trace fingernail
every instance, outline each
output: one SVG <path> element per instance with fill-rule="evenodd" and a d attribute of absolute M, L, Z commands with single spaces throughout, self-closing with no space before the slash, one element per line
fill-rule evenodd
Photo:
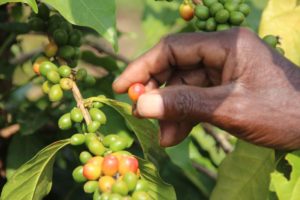
<path fill-rule="evenodd" d="M 139 115 L 143 117 L 154 118 L 160 118 L 164 113 L 164 107 L 163 98 L 158 94 L 144 94 L 140 96 L 137 103 L 137 111 Z"/>

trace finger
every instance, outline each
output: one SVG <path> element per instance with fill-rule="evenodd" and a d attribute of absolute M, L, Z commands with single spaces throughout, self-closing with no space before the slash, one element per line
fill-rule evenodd
<path fill-rule="evenodd" d="M 185 69 L 192 69 L 203 64 L 210 67 L 222 68 L 225 61 L 228 50 L 232 41 L 225 38 L 231 33 L 228 31 L 224 31 L 221 33 L 218 32 L 214 33 L 189 33 L 170 36 L 164 39 L 149 51 L 130 64 L 116 81 L 114 82 L 113 87 L 116 92 L 121 93 L 126 92 L 131 85 L 136 82 L 145 83 L 152 77 L 156 78 L 159 82 L 163 83 L 170 77 L 172 69 L 176 68 Z"/>
<path fill-rule="evenodd" d="M 174 72 L 170 80 L 168 80 L 166 85 L 168 86 L 173 85 L 189 85 L 196 86 L 205 87 L 209 85 L 209 80 L 204 69 L 195 69 L 191 70 L 181 70 Z"/>
<path fill-rule="evenodd" d="M 160 129 L 160 145 L 164 147 L 166 147 L 173 146 L 178 144 L 188 136 L 194 125 L 194 124 L 186 122 L 182 122 L 166 121 L 159 121 Z"/>
<path fill-rule="evenodd" d="M 173 120 L 179 122 L 179 121 L 188 120 L 193 122 L 198 121 L 204 121 L 209 122 L 213 121 L 220 116 L 231 114 L 231 104 L 234 104 L 235 98 L 235 91 L 234 84 L 221 86 L 208 88 L 203 88 L 192 86 L 171 86 L 141 95 L 137 103 L 136 112 L 138 116 L 148 118 L 154 118 L 162 120 Z"/>

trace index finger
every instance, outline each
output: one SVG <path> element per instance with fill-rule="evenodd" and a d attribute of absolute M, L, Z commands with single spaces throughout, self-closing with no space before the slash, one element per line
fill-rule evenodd
<path fill-rule="evenodd" d="M 152 78 L 162 84 L 168 80 L 172 74 L 173 70 L 179 69 L 183 70 L 206 66 L 219 67 L 223 65 L 226 55 L 224 44 L 228 40 L 223 40 L 224 36 L 224 32 L 219 32 L 215 33 L 188 33 L 169 36 L 162 40 L 155 46 L 143 55 L 131 63 L 114 83 L 112 88 L 118 93 L 125 93 L 133 83 L 140 83 L 145 84 Z"/>

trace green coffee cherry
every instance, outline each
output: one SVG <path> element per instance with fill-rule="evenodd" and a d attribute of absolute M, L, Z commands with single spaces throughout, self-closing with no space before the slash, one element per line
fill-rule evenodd
<path fill-rule="evenodd" d="M 59 24 L 59 28 L 62 29 L 64 29 L 67 33 L 71 33 L 73 29 L 72 25 L 68 22 L 64 20 L 62 20 Z"/>
<path fill-rule="evenodd" d="M 71 116 L 70 113 L 67 113 L 63 115 L 59 118 L 58 125 L 61 130 L 66 130 L 71 128 L 72 126 Z"/>
<path fill-rule="evenodd" d="M 95 189 L 98 189 L 98 182 L 96 181 L 88 181 L 84 184 L 83 188 L 85 193 L 93 193 L 97 190 Z"/>
<path fill-rule="evenodd" d="M 42 76 L 46 77 L 48 72 L 51 70 L 57 70 L 57 66 L 51 62 L 49 61 L 45 61 L 42 63 L 41 64 L 39 69 Z"/>
<path fill-rule="evenodd" d="M 197 20 L 195 23 L 195 26 L 200 30 L 206 30 L 206 21 Z"/>
<path fill-rule="evenodd" d="M 234 11 L 238 10 L 238 8 L 239 4 L 231 2 L 226 2 L 224 5 L 225 9 L 231 12 Z"/>
<path fill-rule="evenodd" d="M 85 164 L 91 157 L 92 159 L 92 156 L 89 152 L 85 151 L 84 151 L 80 153 L 79 158 L 80 162 L 83 164 Z"/>
<path fill-rule="evenodd" d="M 209 18 L 206 22 L 206 30 L 209 31 L 215 31 L 216 29 L 217 24 L 214 18 L 210 17 L 212 18 Z"/>
<path fill-rule="evenodd" d="M 70 34 L 69 40 L 69 44 L 73 46 L 77 47 L 81 46 L 82 42 L 82 35 L 81 31 L 74 29 Z"/>
<path fill-rule="evenodd" d="M 71 90 L 72 88 L 74 83 L 73 80 L 72 80 L 69 78 L 62 78 L 60 81 L 60 87 L 64 90 Z"/>
<path fill-rule="evenodd" d="M 85 143 L 85 135 L 83 134 L 77 133 L 79 134 L 76 134 L 72 135 L 71 139 L 70 140 L 71 145 L 72 145 L 76 146 L 81 145 Z"/>
<path fill-rule="evenodd" d="M 116 194 L 112 193 L 114 194 L 110 194 L 109 199 L 110 200 L 122 200 L 123 198 L 120 194 Z"/>
<path fill-rule="evenodd" d="M 72 46 L 66 45 L 61 47 L 60 47 L 58 51 L 58 55 L 62 58 L 66 59 L 70 59 L 74 56 L 75 52 L 74 48 Z"/>
<path fill-rule="evenodd" d="M 100 156 L 104 154 L 105 150 L 105 148 L 102 143 L 98 140 L 94 140 L 90 141 L 87 145 L 88 148 L 91 153 L 95 155 Z"/>
<path fill-rule="evenodd" d="M 128 187 L 125 181 L 121 180 L 119 180 L 115 182 L 112 187 L 112 192 L 115 193 L 119 194 L 123 196 L 127 195 L 129 191 Z"/>
<path fill-rule="evenodd" d="M 56 84 L 60 82 L 60 77 L 59 73 L 55 70 L 52 70 L 48 71 L 48 72 L 46 76 L 49 81 L 54 84 Z"/>
<path fill-rule="evenodd" d="M 53 85 L 50 89 L 48 95 L 50 101 L 54 102 L 59 101 L 61 100 L 63 96 L 63 92 L 59 84 L 55 84 L 57 85 Z"/>
<path fill-rule="evenodd" d="M 111 194 L 107 192 L 106 193 L 102 193 L 101 195 L 101 199 L 99 200 L 110 200 L 110 198 Z"/>
<path fill-rule="evenodd" d="M 226 9 L 222 9 L 220 10 L 216 13 L 215 18 L 216 22 L 222 24 L 227 22 L 230 16 L 230 15 L 229 11 L 225 10 Z"/>
<path fill-rule="evenodd" d="M 127 184 L 128 188 L 129 191 L 133 191 L 136 187 L 138 179 L 138 177 L 135 173 L 131 172 L 126 172 L 128 173 L 124 174 L 123 179 L 126 184 Z"/>
<path fill-rule="evenodd" d="M 195 15 L 198 19 L 203 20 L 207 20 L 209 17 L 209 11 L 208 7 L 207 7 L 203 5 L 197 5 L 195 8 Z"/>
<path fill-rule="evenodd" d="M 94 133 L 99 129 L 101 125 L 99 121 L 93 121 L 89 123 L 87 127 L 88 132 L 90 133 Z"/>
<path fill-rule="evenodd" d="M 38 11 L 37 15 L 44 20 L 47 20 L 49 17 L 50 11 L 48 7 L 44 4 L 40 4 L 38 7 Z"/>
<path fill-rule="evenodd" d="M 50 90 L 50 88 L 54 85 L 48 81 L 45 81 L 42 85 L 42 89 L 44 93 L 48 94 Z"/>
<path fill-rule="evenodd" d="M 109 147 L 112 143 L 116 142 L 119 138 L 119 136 L 115 134 L 112 134 L 105 136 L 102 142 L 103 142 L 103 144 L 107 147 Z"/>
<path fill-rule="evenodd" d="M 217 25 L 217 31 L 221 31 L 228 30 L 231 28 L 230 25 L 226 24 L 221 24 Z"/>
<path fill-rule="evenodd" d="M 202 1 L 204 5 L 208 7 L 212 5 L 214 3 L 218 2 L 218 0 L 204 0 Z"/>
<path fill-rule="evenodd" d="M 58 68 L 58 73 L 59 73 L 61 77 L 65 77 L 65 78 L 70 76 L 71 72 L 71 68 L 66 65 L 63 65 Z"/>
<path fill-rule="evenodd" d="M 75 107 L 75 108 L 72 109 L 70 115 L 71 113 L 71 117 L 72 121 L 79 123 L 82 122 L 83 118 L 83 115 L 80 109 Z"/>
<path fill-rule="evenodd" d="M 83 175 L 83 166 L 79 166 L 77 167 L 73 170 L 72 174 L 74 181 L 79 183 L 87 181 L 86 180 L 86 179 Z"/>
<path fill-rule="evenodd" d="M 246 16 L 248 16 L 250 14 L 251 10 L 250 6 L 244 3 L 242 4 L 240 4 L 238 10 L 244 14 Z"/>
<path fill-rule="evenodd" d="M 144 191 L 138 191 L 134 192 L 132 196 L 132 200 L 150 200 L 151 199 L 149 195 Z"/>
<path fill-rule="evenodd" d="M 232 11 L 230 14 L 230 21 L 232 25 L 238 25 L 242 24 L 245 18 L 245 16 L 243 15 L 244 14 L 238 11 Z"/>
<path fill-rule="evenodd" d="M 96 81 L 96 79 L 92 76 L 88 74 L 84 79 L 84 83 L 88 86 L 92 86 L 95 85 Z"/>
<path fill-rule="evenodd" d="M 55 30 L 53 34 L 53 38 L 56 44 L 61 45 L 66 45 L 68 42 L 68 32 L 67 34 L 66 30 L 62 29 L 59 29 Z"/>
<path fill-rule="evenodd" d="M 98 136 L 94 133 L 90 133 L 86 134 L 86 145 L 88 145 L 88 143 L 92 141 L 97 140 L 99 141 Z"/>
<path fill-rule="evenodd" d="M 210 7 L 210 13 L 212 16 L 216 16 L 215 15 L 218 11 L 223 9 L 224 7 L 221 3 L 217 2 L 213 3 Z"/>
<path fill-rule="evenodd" d="M 276 48 L 277 44 L 279 44 L 279 38 L 278 36 L 270 35 L 266 35 L 263 39 L 263 41 L 271 47 L 274 48 Z"/>
<path fill-rule="evenodd" d="M 78 81 L 84 80 L 87 75 L 87 73 L 86 69 L 82 68 L 80 68 L 77 72 L 75 78 L 76 76 L 76 80 L 80 80 Z"/>
<path fill-rule="evenodd" d="M 110 149 L 114 152 L 120 151 L 125 149 L 125 147 L 126 149 L 128 145 L 128 141 L 124 138 L 123 137 L 119 137 L 119 138 L 114 141 L 116 142 L 112 142 L 109 147 L 110 147 Z"/>
<path fill-rule="evenodd" d="M 145 180 L 141 179 L 142 180 L 138 180 L 135 190 L 136 191 L 147 191 L 148 189 L 148 184 Z"/>
<path fill-rule="evenodd" d="M 95 108 L 100 108 L 104 106 L 101 102 L 93 102 L 92 107 Z"/>
<path fill-rule="evenodd" d="M 44 21 L 40 18 L 38 17 L 32 17 L 29 21 L 29 25 L 31 29 L 31 30 L 38 31 L 43 31 L 45 27 Z"/>
<path fill-rule="evenodd" d="M 101 124 L 105 124 L 107 120 L 105 114 L 100 110 L 96 108 L 91 108 L 89 111 L 90 114 L 93 121 L 97 121 L 101 123 Z"/>

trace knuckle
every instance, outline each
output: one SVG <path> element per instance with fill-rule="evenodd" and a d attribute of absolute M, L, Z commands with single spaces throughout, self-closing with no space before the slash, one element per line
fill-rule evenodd
<path fill-rule="evenodd" d="M 191 93 L 183 90 L 180 90 L 176 93 L 175 98 L 175 104 L 176 108 L 172 108 L 176 110 L 177 110 L 179 119 L 180 120 L 186 119 L 191 112 L 193 111 L 194 99 Z"/>

